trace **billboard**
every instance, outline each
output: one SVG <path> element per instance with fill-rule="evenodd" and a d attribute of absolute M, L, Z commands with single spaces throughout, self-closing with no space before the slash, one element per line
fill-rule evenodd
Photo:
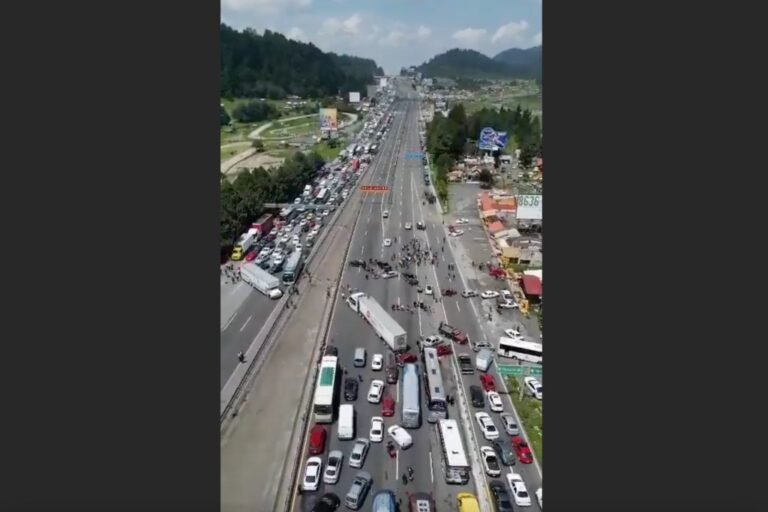
<path fill-rule="evenodd" d="M 517 214 L 516 216 L 518 220 L 542 220 L 543 218 L 542 212 L 543 208 L 543 195 L 516 195 L 517 203 Z"/>
<path fill-rule="evenodd" d="M 492 151 L 500 149 L 506 145 L 507 139 L 507 132 L 498 132 L 488 126 L 482 129 L 478 138 L 478 149 Z"/>
<path fill-rule="evenodd" d="M 324 132 L 329 131 L 337 131 L 337 108 L 321 108 L 319 112 L 320 130 Z"/>
<path fill-rule="evenodd" d="M 359 103 L 360 101 L 360 93 L 358 92 L 349 92 L 349 102 L 352 103 Z"/>
<path fill-rule="evenodd" d="M 380 78 L 379 83 L 379 87 L 382 88 L 386 88 L 387 86 L 387 79 L 385 76 L 384 78 Z"/>
<path fill-rule="evenodd" d="M 366 87 L 367 93 L 367 97 L 369 98 L 373 98 L 377 95 L 378 87 L 375 85 L 369 85 L 367 86 Z"/>

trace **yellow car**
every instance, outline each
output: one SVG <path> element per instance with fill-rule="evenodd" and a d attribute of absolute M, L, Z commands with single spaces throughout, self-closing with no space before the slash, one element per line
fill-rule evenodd
<path fill-rule="evenodd" d="M 480 508 L 478 502 L 476 498 L 473 494 L 469 493 L 457 493 L 456 498 L 459 512 L 479 512 Z"/>

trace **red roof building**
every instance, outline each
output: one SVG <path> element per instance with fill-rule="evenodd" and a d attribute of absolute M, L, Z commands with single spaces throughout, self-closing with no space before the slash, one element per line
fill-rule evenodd
<path fill-rule="evenodd" d="M 493 221 L 488 227 L 488 231 L 489 231 L 491 235 L 493 235 L 497 233 L 506 229 L 504 225 L 501 221 Z"/>
<path fill-rule="evenodd" d="M 539 278 L 535 276 L 529 275 L 523 275 L 522 280 L 522 286 L 524 293 L 528 296 L 541 297 L 543 293 L 542 284 Z"/>

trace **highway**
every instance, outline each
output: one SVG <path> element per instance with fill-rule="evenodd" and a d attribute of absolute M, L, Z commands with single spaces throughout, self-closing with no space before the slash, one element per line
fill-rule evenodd
<path fill-rule="evenodd" d="M 388 195 L 366 197 L 361 216 L 355 229 L 341 284 L 368 293 L 387 309 L 394 303 L 409 304 L 418 299 L 432 306 L 432 312 L 391 312 L 408 334 L 409 348 L 416 353 L 415 343 L 420 335 L 436 334 L 441 319 L 467 332 L 470 338 L 495 340 L 485 335 L 476 317 L 480 299 L 444 298 L 438 303 L 431 297 L 417 295 L 417 290 L 400 277 L 392 279 L 366 279 L 363 270 L 348 265 L 348 260 L 376 258 L 389 261 L 392 255 L 411 239 L 416 238 L 439 253 L 438 264 L 415 266 L 407 270 L 416 274 L 422 285 L 430 284 L 438 297 L 445 288 L 463 289 L 457 281 L 449 281 L 447 265 L 455 262 L 448 244 L 440 253 L 446 231 L 436 205 L 422 204 L 424 190 L 421 161 L 404 158 L 406 153 L 420 151 L 418 132 L 418 101 L 397 100 L 394 106 L 396 113 L 391 132 L 368 183 L 390 186 Z M 368 510 L 372 494 L 382 489 L 390 489 L 407 504 L 407 493 L 424 491 L 433 493 L 438 510 L 455 509 L 455 493 L 471 492 L 483 500 L 489 500 L 485 474 L 477 466 L 467 486 L 445 485 L 441 470 L 442 456 L 435 426 L 426 423 L 426 408 L 422 391 L 422 426 L 416 430 L 409 430 L 415 444 L 392 459 L 386 453 L 386 441 L 372 444 L 362 469 L 373 476 L 373 485 L 361 509 Z M 383 373 L 370 370 L 370 360 L 375 353 L 387 354 L 389 350 L 368 325 L 339 298 L 332 317 L 329 343 L 338 347 L 341 365 L 352 377 L 363 376 L 355 406 L 357 417 L 355 437 L 368 437 L 371 416 L 381 416 L 381 406 L 367 403 L 366 396 L 372 379 L 386 380 Z M 333 492 L 343 499 L 357 470 L 348 466 L 348 457 L 354 441 L 339 441 L 336 435 L 337 423 L 326 426 L 329 431 L 324 455 L 335 449 L 342 450 L 345 458 L 339 482 L 334 485 L 321 485 L 319 491 L 302 495 L 294 503 L 294 510 L 309 512 L 316 499 L 326 492 Z M 461 393 L 457 391 L 457 382 L 468 399 L 470 385 L 480 385 L 478 373 L 460 376 L 454 355 L 441 358 L 443 378 L 447 393 L 456 397 L 456 406 L 449 408 L 449 416 L 466 425 L 459 413 Z M 535 464 L 523 465 L 518 462 L 512 469 L 523 476 L 531 496 L 541 485 L 540 472 Z M 395 416 L 384 419 L 385 428 L 400 421 L 400 397 L 398 384 L 384 390 L 396 399 Z M 356 347 L 366 348 L 369 363 L 363 370 L 352 366 L 353 353 Z M 476 409 L 467 404 L 471 418 L 470 427 L 478 445 L 486 445 L 474 419 Z M 415 469 L 415 479 L 405 486 L 399 478 L 409 465 Z M 462 430 L 466 455 L 477 449 Z M 475 356 L 469 347 L 453 344 L 454 350 Z M 498 413 L 491 412 L 486 403 L 486 409 L 499 429 Z M 391 247 L 384 247 L 383 239 L 398 237 Z M 502 393 L 506 412 L 512 412 L 509 399 Z M 426 223 L 426 231 L 415 230 L 418 221 Z M 501 382 L 494 368 L 490 372 L 501 389 Z M 415 226 L 409 231 L 402 229 L 407 221 Z M 383 210 L 390 210 L 389 219 L 382 217 Z M 302 459 L 307 458 L 306 439 Z M 469 460 L 479 461 L 478 453 Z M 532 511 L 538 508 L 533 498 Z M 298 480 L 303 477 L 303 465 Z M 503 472 L 500 481 L 506 483 Z"/>

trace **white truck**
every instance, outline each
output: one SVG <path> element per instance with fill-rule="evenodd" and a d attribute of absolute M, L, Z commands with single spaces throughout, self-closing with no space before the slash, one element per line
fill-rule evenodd
<path fill-rule="evenodd" d="M 379 337 L 395 352 L 403 351 L 407 348 L 406 332 L 378 303 L 374 298 L 361 292 L 350 294 L 347 299 L 347 303 L 351 309 L 361 315 L 371 326 Z"/>
<path fill-rule="evenodd" d="M 488 349 L 482 349 L 477 353 L 476 358 L 475 365 L 476 369 L 483 372 L 487 372 L 493 360 L 493 352 Z"/>
<path fill-rule="evenodd" d="M 264 270 L 254 263 L 250 262 L 242 265 L 240 270 L 242 279 L 259 291 L 272 299 L 277 299 L 282 296 L 282 292 L 279 287 L 280 281 L 277 277 Z"/>

